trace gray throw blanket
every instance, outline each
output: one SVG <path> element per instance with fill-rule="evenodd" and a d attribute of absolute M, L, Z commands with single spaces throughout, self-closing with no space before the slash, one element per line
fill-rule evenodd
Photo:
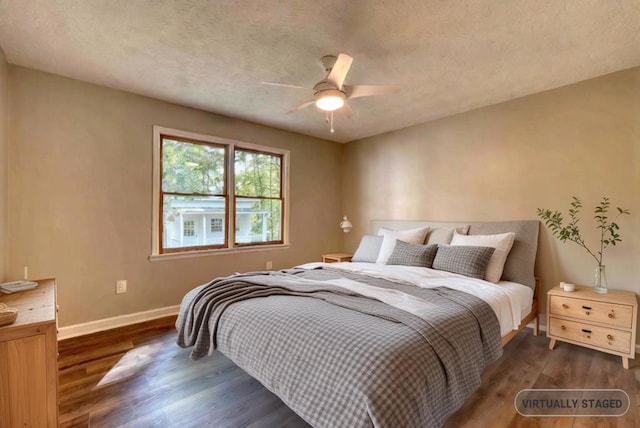
<path fill-rule="evenodd" d="M 176 325 L 178 329 L 178 344 L 183 347 L 194 346 L 191 356 L 195 359 L 219 350 L 276 394 L 290 407 L 311 424 L 318 427 L 436 427 L 441 425 L 480 384 L 480 376 L 484 368 L 502 355 L 498 321 L 492 309 L 482 300 L 465 293 L 446 288 L 426 289 L 367 276 L 324 269 L 253 273 L 221 278 L 193 290 L 184 297 Z M 372 285 L 401 291 L 431 302 L 433 308 L 426 319 L 333 285 L 330 281 L 341 277 Z"/>

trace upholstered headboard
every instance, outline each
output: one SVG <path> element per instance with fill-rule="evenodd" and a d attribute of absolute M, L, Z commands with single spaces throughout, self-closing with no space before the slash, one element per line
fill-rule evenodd
<path fill-rule="evenodd" d="M 527 285 L 531 288 L 535 287 L 534 267 L 537 253 L 539 226 L 539 220 L 532 220 L 497 222 L 443 222 L 421 221 L 377 220 L 371 220 L 370 233 L 377 234 L 379 228 L 384 227 L 396 230 L 409 229 L 424 226 L 429 226 L 431 230 L 441 228 L 468 228 L 468 235 L 485 235 L 511 232 L 515 233 L 514 243 L 505 263 L 502 279 Z"/>

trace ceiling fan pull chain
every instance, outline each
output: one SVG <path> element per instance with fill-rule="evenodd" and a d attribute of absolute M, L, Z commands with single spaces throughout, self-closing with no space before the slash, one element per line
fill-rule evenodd
<path fill-rule="evenodd" d="M 333 125 L 333 120 L 334 116 L 333 112 L 330 112 L 330 133 L 334 133 L 335 131 Z"/>

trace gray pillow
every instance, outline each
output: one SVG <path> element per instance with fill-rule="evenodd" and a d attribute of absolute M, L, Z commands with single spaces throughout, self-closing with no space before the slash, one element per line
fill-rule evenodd
<path fill-rule="evenodd" d="M 484 279 L 486 269 L 488 264 L 495 249 L 491 247 L 469 246 L 461 246 L 439 245 L 433 264 L 433 269 L 441 270 L 459 274 L 474 278 Z"/>
<path fill-rule="evenodd" d="M 538 244 L 539 220 L 526 220 L 524 221 L 472 223 L 469 232 L 470 235 L 482 234 L 492 234 L 510 232 L 515 232 L 515 239 L 504 266 L 502 277 L 503 280 L 515 282 L 534 288 L 535 282 L 534 269 Z"/>
<path fill-rule="evenodd" d="M 437 244 L 430 245 L 412 244 L 397 239 L 395 246 L 387 264 L 392 265 L 397 265 L 414 266 L 431 268 L 438 248 Z"/>
<path fill-rule="evenodd" d="M 354 254 L 351 260 L 353 262 L 366 262 L 375 263 L 378 257 L 383 240 L 384 236 L 374 235 L 364 235 L 361 240 L 358 248 Z"/>

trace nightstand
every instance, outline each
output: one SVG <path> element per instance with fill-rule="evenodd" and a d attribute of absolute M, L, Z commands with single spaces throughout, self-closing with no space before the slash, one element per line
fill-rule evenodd
<path fill-rule="evenodd" d="M 323 254 L 322 257 L 322 261 L 326 263 L 343 262 L 350 262 L 352 258 L 352 254 L 344 253 L 331 253 L 327 254 Z"/>
<path fill-rule="evenodd" d="M 557 341 L 562 341 L 621 356 L 624 369 L 629 369 L 629 358 L 633 359 L 635 355 L 636 323 L 637 319 L 637 302 L 635 293 L 615 290 L 611 290 L 606 294 L 595 294 L 592 287 L 576 286 L 575 292 L 566 292 L 559 287 L 555 287 L 547 293 L 547 336 L 551 339 L 549 349 L 553 349 Z"/>

